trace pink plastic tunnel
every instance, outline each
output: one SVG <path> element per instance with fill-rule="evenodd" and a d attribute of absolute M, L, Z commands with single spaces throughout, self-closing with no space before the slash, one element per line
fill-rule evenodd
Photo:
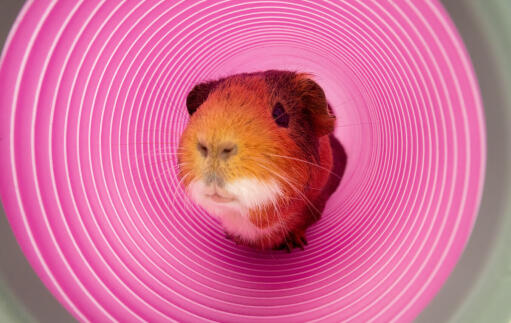
<path fill-rule="evenodd" d="M 193 321 L 210 320 L 230 322 L 367 321 L 410 321 L 420 313 L 447 279 L 463 249 L 474 224 L 481 195 L 485 165 L 485 135 L 483 110 L 471 63 L 453 23 L 437 1 L 87 1 L 28 1 L 11 32 L 0 62 L 0 196 L 10 224 L 24 252 L 37 274 L 63 305 L 80 321 Z M 224 238 L 220 225 L 185 196 L 176 179 L 176 144 L 189 118 L 184 104 L 187 93 L 197 82 L 226 75 L 274 68 L 315 73 L 339 119 L 335 133 L 349 155 L 344 179 L 328 203 L 322 219 L 307 231 L 309 244 L 304 252 L 262 252 L 238 246 Z"/>

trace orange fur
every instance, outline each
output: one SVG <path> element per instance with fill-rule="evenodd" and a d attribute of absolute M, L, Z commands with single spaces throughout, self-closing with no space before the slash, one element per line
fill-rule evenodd
<path fill-rule="evenodd" d="M 321 216 L 322 206 L 317 201 L 329 177 L 332 166 L 332 153 L 328 135 L 320 136 L 318 143 L 319 165 L 298 161 L 311 159 L 297 144 L 290 134 L 290 129 L 276 126 L 271 114 L 275 99 L 274 91 L 265 80 L 263 75 L 254 74 L 249 77 L 245 75 L 230 77 L 209 93 L 206 99 L 192 116 L 188 125 L 181 137 L 179 162 L 181 179 L 186 188 L 195 180 L 199 180 L 212 171 L 220 175 L 227 183 L 243 178 L 256 178 L 263 182 L 272 180 L 278 182 L 283 192 L 275 204 L 268 204 L 250 210 L 248 215 L 251 223 L 261 229 L 278 227 L 257 241 L 247 241 L 240 237 L 235 238 L 238 242 L 261 248 L 271 248 L 283 243 L 291 231 L 303 235 L 306 228 Z M 224 162 L 212 158 L 204 159 L 196 148 L 198 141 L 213 149 L 223 142 L 232 142 L 238 146 L 238 153 L 228 160 Z M 298 75 L 295 82 L 303 82 L 303 75 Z"/>

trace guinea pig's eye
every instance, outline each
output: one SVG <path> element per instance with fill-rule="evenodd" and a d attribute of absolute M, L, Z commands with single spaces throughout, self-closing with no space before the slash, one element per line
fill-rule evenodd
<path fill-rule="evenodd" d="M 289 123 L 289 116 L 286 112 L 283 106 L 280 102 L 278 102 L 273 106 L 272 116 L 278 126 L 287 128 Z"/>

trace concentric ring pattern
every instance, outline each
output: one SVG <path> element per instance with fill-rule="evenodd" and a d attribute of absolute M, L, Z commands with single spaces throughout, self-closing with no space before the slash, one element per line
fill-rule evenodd
<path fill-rule="evenodd" d="M 483 110 L 469 58 L 454 26 L 437 1 L 70 1 L 37 0 L 27 2 L 10 35 L 1 60 L 0 175 L 1 199 L 10 223 L 25 254 L 44 283 L 79 321 L 133 320 L 224 321 L 410 321 L 427 305 L 453 268 L 471 232 L 481 195 L 485 162 L 485 136 Z M 236 73 L 273 68 L 312 72 L 323 87 L 339 119 L 335 133 L 346 149 L 349 161 L 342 183 L 330 200 L 322 220 L 308 231 L 309 245 L 304 252 L 261 252 L 239 247 L 224 238 L 220 225 L 187 199 L 176 180 L 176 143 L 188 120 L 184 102 L 188 91 L 198 81 Z"/>

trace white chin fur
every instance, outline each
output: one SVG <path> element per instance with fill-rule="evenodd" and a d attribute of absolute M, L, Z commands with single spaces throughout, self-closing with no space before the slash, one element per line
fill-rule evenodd
<path fill-rule="evenodd" d="M 225 230 L 231 234 L 240 236 L 247 240 L 254 240 L 274 229 L 270 228 L 261 229 L 253 225 L 249 220 L 248 214 L 251 209 L 265 206 L 269 204 L 276 204 L 278 197 L 283 193 L 278 183 L 274 181 L 265 182 L 254 178 L 242 178 L 229 183 L 225 185 L 224 190 L 237 198 L 234 201 L 226 203 L 218 203 L 207 197 L 206 193 L 211 191 L 202 180 L 192 182 L 188 188 L 191 198 L 208 212 L 220 220 Z"/>
<path fill-rule="evenodd" d="M 281 189 L 278 183 L 272 180 L 267 182 L 252 178 L 242 178 L 226 184 L 225 189 L 237 197 L 241 204 L 248 209 L 253 209 L 259 207 L 265 206 L 268 204 L 276 204 L 278 198 L 282 193 Z"/>

